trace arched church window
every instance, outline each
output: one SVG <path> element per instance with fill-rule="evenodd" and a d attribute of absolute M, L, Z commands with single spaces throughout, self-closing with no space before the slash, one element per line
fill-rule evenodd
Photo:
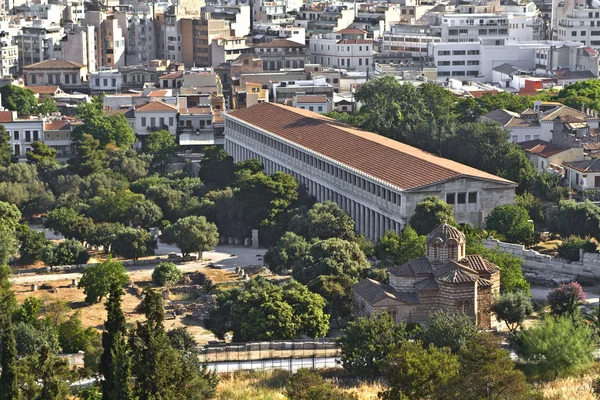
<path fill-rule="evenodd" d="M 460 312 L 464 312 L 464 302 L 462 300 L 458 300 L 457 305 L 457 310 Z"/>

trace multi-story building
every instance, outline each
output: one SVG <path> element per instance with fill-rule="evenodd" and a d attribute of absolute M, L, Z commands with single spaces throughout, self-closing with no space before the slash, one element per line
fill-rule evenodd
<path fill-rule="evenodd" d="M 310 3 L 304 4 L 297 14 L 294 22 L 294 26 L 299 27 L 304 27 L 307 35 L 320 32 L 329 32 L 348 28 L 353 22 L 355 18 L 355 10 L 353 3 L 336 4 L 324 3 Z"/>
<path fill-rule="evenodd" d="M 426 57 L 428 54 L 428 49 L 432 44 L 441 42 L 441 30 L 437 27 L 433 27 L 426 25 L 392 25 L 389 31 L 384 32 L 383 36 L 381 49 L 382 53 L 407 53 L 414 58 Z"/>
<path fill-rule="evenodd" d="M 129 10 L 115 13 L 116 18 L 120 21 L 120 25 L 123 32 L 128 32 L 125 36 L 125 65 L 147 64 L 152 60 L 156 59 L 156 46 L 154 22 L 153 14 L 151 6 L 145 5 L 137 5 Z"/>
<path fill-rule="evenodd" d="M 44 124 L 43 140 L 46 145 L 57 150 L 57 157 L 70 157 L 73 153 L 73 147 L 71 133 L 72 129 L 71 124 L 71 120 L 62 117 L 60 118 L 54 118 L 47 120 Z"/>
<path fill-rule="evenodd" d="M 1 77 L 6 77 L 15 76 L 18 74 L 19 66 L 19 60 L 18 45 L 11 44 L 7 41 L 3 40 L 2 33 L 0 33 L 0 55 L 1 53 L 0 62 L 0 71 Z"/>
<path fill-rule="evenodd" d="M 231 32 L 230 36 L 241 37 L 247 36 L 251 33 L 252 17 L 249 5 L 231 5 L 227 6 L 212 4 L 202 7 L 202 12 L 205 16 L 208 13 L 207 19 L 222 20 L 228 21 Z"/>
<path fill-rule="evenodd" d="M 223 140 L 221 136 L 218 141 L 215 139 L 214 116 L 214 112 L 210 106 L 202 106 L 200 107 L 190 107 L 180 108 L 179 113 L 179 125 L 177 129 L 178 142 L 182 150 L 188 150 L 194 152 L 200 151 L 205 147 L 217 145 L 223 145 Z"/>
<path fill-rule="evenodd" d="M 145 104 L 135 107 L 135 133 L 138 139 L 143 142 L 144 138 L 148 136 L 151 132 L 162 129 L 167 130 L 173 135 L 176 135 L 178 110 L 177 106 L 158 101 L 152 101 Z"/>
<path fill-rule="evenodd" d="M 38 117 L 22 118 L 18 118 L 16 111 L 0 111 L 0 124 L 2 124 L 10 136 L 10 143 L 13 150 L 13 154 L 19 158 L 24 158 L 26 153 L 31 150 L 31 144 L 35 141 L 43 141 L 44 120 Z"/>
<path fill-rule="evenodd" d="M 23 72 L 26 85 L 30 85 L 34 86 L 39 85 L 59 85 L 64 91 L 87 89 L 88 84 L 87 81 L 87 67 L 81 64 L 65 60 L 52 59 L 29 65 L 23 67 Z"/>
<path fill-rule="evenodd" d="M 574 5 L 572 0 L 564 2 L 564 6 L 559 8 L 558 15 L 554 29 L 554 39 L 564 41 L 578 41 L 585 45 L 593 47 L 600 47 L 600 9 L 594 8 L 589 8 L 580 2 Z"/>
<path fill-rule="evenodd" d="M 325 77 L 316 77 L 311 80 L 283 81 L 271 84 L 272 86 L 274 101 L 281 104 L 286 103 L 292 104 L 294 98 L 298 95 L 324 95 L 330 100 L 333 98 L 334 88 L 331 84 L 327 83 Z"/>
<path fill-rule="evenodd" d="M 117 68 L 125 65 L 125 33 L 118 20 L 114 15 L 99 11 L 88 11 L 86 14 L 85 23 L 89 26 L 94 26 L 96 35 L 96 46 L 97 68 L 104 67 Z"/>
<path fill-rule="evenodd" d="M 212 65 L 218 65 L 225 62 L 231 62 L 238 58 L 240 55 L 247 54 L 251 54 L 253 51 L 252 47 L 247 43 L 247 39 L 243 37 L 220 37 L 213 40 L 210 45 L 211 53 L 211 61 Z"/>
<path fill-rule="evenodd" d="M 455 218 L 458 222 L 481 226 L 486 215 L 499 205 L 513 203 L 516 184 L 503 178 L 427 153 L 421 150 L 375 134 L 351 128 L 312 112 L 271 103 L 263 103 L 225 114 L 225 149 L 237 162 L 254 158 L 262 162 L 267 173 L 282 171 L 290 174 L 320 201 L 334 201 L 356 221 L 356 230 L 371 240 L 378 240 L 386 230 L 399 231 L 406 226 L 418 202 L 428 196 L 437 196 L 454 205 Z"/>
<path fill-rule="evenodd" d="M 33 20 L 31 26 L 23 26 L 21 35 L 17 37 L 20 55 L 20 65 L 24 66 L 53 58 L 56 50 L 60 49 L 60 42 L 64 35 L 64 29 L 58 25 L 51 25 L 47 24 L 42 20 Z"/>
<path fill-rule="evenodd" d="M 303 109 L 315 112 L 320 114 L 330 112 L 332 111 L 332 100 L 325 95 L 298 95 L 293 98 L 292 105 L 297 108 Z"/>
<path fill-rule="evenodd" d="M 123 74 L 117 69 L 103 68 L 95 72 L 90 73 L 89 82 L 90 90 L 92 94 L 101 93 L 115 93 L 121 91 L 123 80 Z"/>
<path fill-rule="evenodd" d="M 365 71 L 373 69 L 373 41 L 366 38 L 366 32 L 358 29 L 344 29 L 336 32 L 319 35 L 313 35 L 310 40 L 310 45 L 309 47 L 313 63 L 328 67 L 342 68 L 350 70 Z"/>
<path fill-rule="evenodd" d="M 285 68 L 304 68 L 304 65 L 310 63 L 310 54 L 307 46 L 285 39 L 276 39 L 269 43 L 262 43 L 256 46 L 254 50 L 254 54 L 263 60 L 263 66 L 264 70 L 276 71 Z"/>
<path fill-rule="evenodd" d="M 211 48 L 210 46 L 213 40 L 219 37 L 227 37 L 231 36 L 230 21 L 223 19 L 212 19 L 210 14 L 203 13 L 200 18 L 190 19 L 183 18 L 181 23 L 185 26 L 192 24 L 193 50 L 193 65 L 200 66 L 213 66 Z"/>
<path fill-rule="evenodd" d="M 480 38 L 486 38 L 495 39 L 499 44 L 501 40 L 509 38 L 509 24 L 507 14 L 503 13 L 496 14 L 490 13 L 479 13 L 477 14 L 444 14 L 442 18 L 441 29 L 441 42 L 478 42 Z"/>
<path fill-rule="evenodd" d="M 97 70 L 97 62 L 98 60 L 96 52 L 96 35 L 94 26 L 88 26 L 74 25 L 71 29 L 65 30 L 65 36 L 60 44 L 60 55 L 58 57 L 62 59 L 76 62 L 86 66 L 89 72 L 93 72 Z"/>
<path fill-rule="evenodd" d="M 121 67 L 118 69 L 122 75 L 122 90 L 137 89 L 142 89 L 146 83 L 150 83 L 155 84 L 160 76 L 168 74 L 168 69 L 171 63 L 167 60 L 153 60 L 148 63 L 148 65 L 137 65 Z"/>

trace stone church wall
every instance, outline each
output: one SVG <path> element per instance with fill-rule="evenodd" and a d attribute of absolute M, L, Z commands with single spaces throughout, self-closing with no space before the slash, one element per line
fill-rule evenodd
<path fill-rule="evenodd" d="M 591 281 L 600 280 L 600 253 L 583 253 L 580 262 L 570 262 L 564 259 L 543 254 L 534 250 L 526 249 L 521 245 L 503 242 L 489 238 L 483 241 L 483 245 L 489 249 L 497 249 L 503 252 L 511 254 L 523 259 L 524 263 L 523 268 L 526 278 L 536 283 L 556 285 L 574 280 L 589 280 Z"/>

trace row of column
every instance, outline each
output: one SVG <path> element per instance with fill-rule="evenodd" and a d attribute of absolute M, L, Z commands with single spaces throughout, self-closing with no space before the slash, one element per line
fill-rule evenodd
<path fill-rule="evenodd" d="M 265 173 L 271 174 L 277 171 L 285 172 L 293 176 L 299 182 L 305 185 L 310 195 L 315 196 L 318 202 L 331 201 L 336 202 L 340 207 L 343 210 L 351 216 L 355 222 L 355 228 L 359 233 L 363 233 L 370 240 L 375 242 L 388 230 L 399 232 L 402 228 L 402 224 L 364 205 L 345 196 L 339 192 L 331 189 L 314 181 L 308 177 L 297 173 L 238 144 L 230 141 L 226 141 L 226 151 L 233 156 L 236 162 L 242 161 L 253 158 L 260 160 L 264 164 Z"/>

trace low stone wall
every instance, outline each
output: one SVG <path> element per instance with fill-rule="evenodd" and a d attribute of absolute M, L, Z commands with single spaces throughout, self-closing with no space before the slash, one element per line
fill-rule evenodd
<path fill-rule="evenodd" d="M 489 238 L 483 241 L 483 245 L 489 249 L 497 249 L 503 252 L 511 254 L 523 259 L 524 263 L 523 268 L 524 273 L 527 279 L 533 283 L 544 284 L 548 284 L 553 286 L 575 280 L 584 281 L 595 281 L 600 280 L 600 254 L 596 253 L 583 253 L 580 262 L 570 262 L 564 259 L 543 254 L 534 250 L 526 249 L 521 245 L 503 242 L 492 238 Z"/>

